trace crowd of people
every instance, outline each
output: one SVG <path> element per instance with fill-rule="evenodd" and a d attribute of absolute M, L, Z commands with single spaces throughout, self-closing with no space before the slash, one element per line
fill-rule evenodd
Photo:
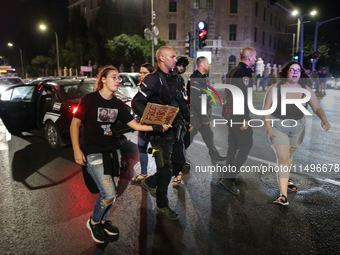
<path fill-rule="evenodd" d="M 308 86 L 315 90 L 315 91 L 318 95 L 319 96 L 326 95 L 327 83 L 328 79 L 329 81 L 329 76 L 325 68 L 321 69 L 313 72 L 308 69 L 304 71 L 309 79 L 310 77 L 310 83 L 306 86 Z M 260 88 L 261 87 L 264 92 L 268 90 L 271 85 L 277 82 L 278 75 L 276 75 L 272 73 L 268 73 L 267 75 L 262 75 L 258 74 L 255 79 L 255 84 L 259 83 L 258 84 Z M 222 79 L 222 83 L 225 84 L 227 78 L 223 75 Z"/>
<path fill-rule="evenodd" d="M 135 121 L 123 104 L 115 95 L 121 81 L 118 71 L 114 66 L 107 66 L 99 73 L 95 91 L 83 97 L 73 118 L 70 129 L 75 161 L 82 166 L 85 183 L 92 193 L 100 193 L 95 203 L 92 215 L 86 224 L 94 241 L 100 243 L 117 240 L 119 236 L 119 230 L 109 219 L 109 213 L 117 195 L 116 190 L 119 178 L 119 149 L 120 145 L 119 136 L 115 131 L 115 123 L 119 120 L 138 131 L 138 147 L 141 172 L 130 180 L 134 183 L 138 183 L 156 199 L 156 209 L 159 214 L 173 221 L 181 216 L 170 207 L 167 194 L 171 179 L 173 187 L 179 186 L 183 175 L 182 171 L 185 166 L 190 166 L 186 159 L 186 151 L 199 131 L 207 147 L 212 164 L 220 164 L 238 169 L 244 164 L 253 145 L 253 130 L 249 124 L 250 118 L 247 102 L 247 88 L 252 87 L 254 82 L 252 69 L 257 59 L 255 50 L 248 47 L 241 50 L 239 64 L 225 75 L 225 83 L 236 86 L 244 93 L 244 115 L 234 114 L 233 95 L 229 89 L 225 89 L 225 102 L 222 115 L 227 121 L 228 135 L 228 148 L 226 157 L 220 154 L 214 144 L 214 134 L 210 125 L 211 99 L 207 89 L 209 85 L 208 73 L 210 66 L 207 57 L 196 58 L 196 69 L 191 75 L 186 86 L 181 76 L 189 62 L 185 56 L 176 57 L 175 49 L 163 46 L 156 52 L 157 70 L 149 62 L 140 66 L 140 89 L 131 102 L 134 112 L 141 118 L 148 103 L 153 103 L 179 108 L 172 125 L 149 125 Z M 268 137 L 276 154 L 278 166 L 291 166 L 293 159 L 293 154 L 302 142 L 306 122 L 303 112 L 294 105 L 288 105 L 286 116 L 281 113 L 281 103 L 271 115 L 277 119 L 288 119 L 296 126 L 292 129 L 283 127 L 277 122 L 272 126 L 268 120 L 270 116 L 264 115 Z M 315 94 L 309 86 L 310 81 L 307 74 L 299 63 L 291 61 L 284 66 L 278 76 L 278 81 L 270 86 L 265 97 L 263 110 L 271 109 L 274 101 L 272 90 L 278 91 L 278 102 L 280 102 L 281 88 L 304 88 L 310 95 L 308 103 L 321 121 L 322 128 L 327 131 L 330 127 L 325 114 L 319 104 Z M 277 172 L 280 194 L 273 202 L 288 206 L 287 189 L 294 191 L 298 190 L 286 172 Z M 234 195 L 238 195 L 241 191 L 236 188 L 235 182 L 239 170 L 227 174 L 220 182 L 223 188 Z M 157 169 L 155 174 L 148 173 L 148 158 L 147 149 L 150 142 Z M 287 93 L 288 99 L 297 99 L 306 97 L 304 92 Z M 82 125 L 83 135 L 81 145 L 79 141 L 79 127 Z"/>

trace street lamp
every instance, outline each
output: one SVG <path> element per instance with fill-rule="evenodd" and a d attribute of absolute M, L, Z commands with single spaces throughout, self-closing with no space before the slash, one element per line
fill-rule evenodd
<path fill-rule="evenodd" d="M 313 16 L 317 13 L 316 11 L 312 11 L 312 12 L 308 14 L 300 15 L 298 17 L 298 24 L 299 22 L 298 28 L 300 28 L 300 65 L 303 66 L 303 36 L 304 30 L 303 32 L 304 27 L 303 22 L 303 17 L 309 15 Z M 298 15 L 298 11 L 293 11 L 292 14 L 293 15 L 295 16 Z"/>
<path fill-rule="evenodd" d="M 57 76 L 61 76 L 60 72 L 59 61 L 59 54 L 58 41 L 58 37 L 57 33 L 52 29 L 50 28 L 47 28 L 54 32 L 56 39 L 56 49 L 57 53 L 56 51 L 57 57 L 57 74 L 58 72 Z M 47 27 L 44 25 L 40 25 L 40 29 L 43 30 L 45 30 Z"/>
<path fill-rule="evenodd" d="M 19 49 L 21 61 L 21 77 L 24 78 L 25 78 L 24 75 L 23 61 L 22 52 L 21 48 L 18 46 L 17 46 Z M 13 44 L 12 43 L 8 43 L 9 48 L 10 47 L 13 47 Z"/>

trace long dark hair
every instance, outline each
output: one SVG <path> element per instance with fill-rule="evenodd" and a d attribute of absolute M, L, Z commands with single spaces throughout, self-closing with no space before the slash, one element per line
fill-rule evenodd
<path fill-rule="evenodd" d="M 102 79 L 103 77 L 107 78 L 108 73 L 111 71 L 117 71 L 118 73 L 118 69 L 111 65 L 107 65 L 109 66 L 105 66 L 100 72 L 97 76 L 97 80 L 95 88 L 95 91 L 97 91 L 103 88 L 103 84 Z"/>
<path fill-rule="evenodd" d="M 287 78 L 287 75 L 288 71 L 293 64 L 296 64 L 300 66 L 301 72 L 299 83 L 301 85 L 308 85 L 308 87 L 311 83 L 312 82 L 310 78 L 305 71 L 301 64 L 295 61 L 289 61 L 282 67 L 281 72 L 278 73 L 278 79 L 280 84 L 283 84 Z"/>
<path fill-rule="evenodd" d="M 145 68 L 151 73 L 155 71 L 155 68 L 151 65 L 153 64 L 151 64 L 147 62 L 143 64 L 140 66 Z"/>

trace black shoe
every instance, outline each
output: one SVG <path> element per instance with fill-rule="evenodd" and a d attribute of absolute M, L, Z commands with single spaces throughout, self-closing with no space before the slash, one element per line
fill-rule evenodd
<path fill-rule="evenodd" d="M 236 188 L 234 181 L 233 181 L 229 179 L 225 178 L 226 179 L 223 179 L 220 183 L 226 190 L 235 195 L 238 195 L 240 193 L 239 189 Z"/>
<path fill-rule="evenodd" d="M 156 209 L 158 213 L 163 215 L 169 220 L 176 220 L 180 217 L 178 213 L 176 213 L 173 209 L 168 206 L 167 206 L 163 208 L 161 208 L 157 207 Z"/>
<path fill-rule="evenodd" d="M 145 181 L 143 181 L 142 180 L 141 185 L 144 189 L 149 191 L 151 196 L 155 197 L 156 199 L 156 188 L 153 188 L 149 187 Z"/>
<path fill-rule="evenodd" d="M 218 161 L 224 161 L 228 158 L 225 156 L 218 155 L 217 157 L 211 157 L 211 161 L 214 166 Z"/>
<path fill-rule="evenodd" d="M 106 222 L 102 224 L 102 226 L 105 232 L 109 235 L 118 235 L 119 233 L 119 229 L 117 227 L 113 226 L 111 221 L 109 219 L 108 221 L 104 221 Z"/>
<path fill-rule="evenodd" d="M 118 240 L 119 238 L 119 229 L 111 224 L 111 221 L 105 221 L 105 223 L 101 225 L 106 233 L 106 238 L 107 236 L 108 241 L 113 242 Z"/>
<path fill-rule="evenodd" d="M 225 161 L 227 158 L 227 156 L 223 156 L 219 155 L 217 158 L 217 161 Z"/>
<path fill-rule="evenodd" d="M 186 168 L 190 169 L 191 166 L 190 163 L 186 162 L 184 166 Z"/>
<path fill-rule="evenodd" d="M 94 241 L 98 243 L 104 243 L 107 239 L 105 234 L 104 231 L 102 224 L 99 223 L 94 225 L 91 224 L 91 217 L 87 222 L 86 224 L 87 228 L 91 231 L 91 235 Z"/>

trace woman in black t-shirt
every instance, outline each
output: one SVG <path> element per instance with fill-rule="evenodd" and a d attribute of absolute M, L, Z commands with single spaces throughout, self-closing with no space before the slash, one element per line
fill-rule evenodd
<path fill-rule="evenodd" d="M 70 131 L 75 161 L 79 164 L 86 167 L 87 172 L 92 178 L 100 194 L 94 206 L 92 215 L 86 224 L 91 233 L 94 242 L 103 243 L 108 240 L 117 240 L 119 235 L 119 231 L 117 227 L 113 226 L 108 219 L 110 209 L 117 195 L 115 190 L 117 183 L 119 174 L 119 167 L 117 151 L 119 147 L 119 136 L 114 127 L 118 119 L 119 120 L 135 130 L 142 131 L 154 131 L 163 132 L 172 126 L 166 125 L 158 125 L 150 126 L 137 123 L 130 114 L 122 101 L 115 97 L 115 93 L 118 89 L 121 81 L 118 71 L 115 67 L 106 65 L 98 75 L 98 80 L 96 85 L 95 92 L 87 94 L 82 98 L 71 124 Z M 83 130 L 82 144 L 80 148 L 79 141 L 79 129 L 81 123 Z"/>
<path fill-rule="evenodd" d="M 293 160 L 293 155 L 296 150 L 301 144 L 303 139 L 305 127 L 305 118 L 303 113 L 296 105 L 288 104 L 286 108 L 287 111 L 285 115 L 282 114 L 281 109 L 280 99 L 278 99 L 277 110 L 273 112 L 271 119 L 279 119 L 279 121 L 270 121 L 269 115 L 265 115 L 264 118 L 267 130 L 267 134 L 274 148 L 278 162 L 278 169 L 277 173 L 279 186 L 281 194 L 273 203 L 288 205 L 287 194 L 287 187 L 292 191 L 297 191 L 297 187 L 289 179 L 289 174 Z M 308 102 L 314 112 L 321 120 L 321 127 L 326 131 L 330 130 L 330 125 L 324 112 L 319 103 L 315 94 L 309 86 L 305 86 L 305 81 L 310 81 L 304 70 L 300 64 L 294 61 L 289 61 L 282 69 L 281 73 L 279 73 L 279 83 L 273 84 L 269 89 L 265 96 L 263 110 L 268 110 L 272 107 L 273 99 L 273 88 L 278 88 L 278 90 L 282 90 L 282 88 L 303 88 L 309 91 L 311 96 L 310 100 Z M 288 99 L 299 99 L 304 98 L 304 94 L 300 92 L 289 92 L 289 89 L 285 97 Z M 280 91 L 278 91 L 277 95 L 281 95 Z M 283 119 L 285 123 L 283 124 Z"/>

